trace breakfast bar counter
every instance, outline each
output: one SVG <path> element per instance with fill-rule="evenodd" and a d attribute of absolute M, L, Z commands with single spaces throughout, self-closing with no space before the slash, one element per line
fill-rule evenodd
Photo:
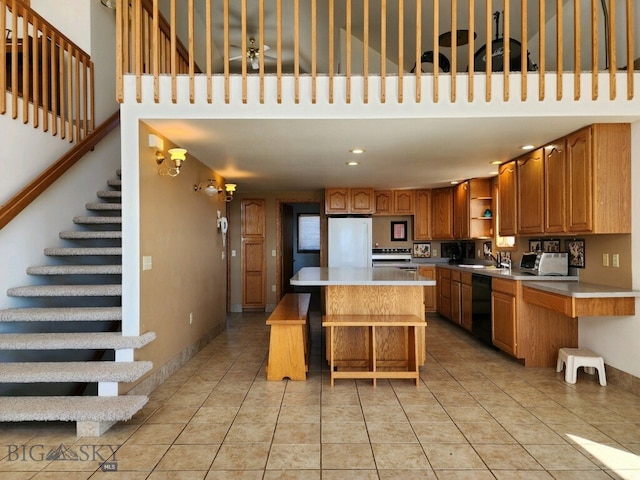
<path fill-rule="evenodd" d="M 338 318 L 344 320 L 348 317 L 363 320 L 366 316 L 373 322 L 397 320 L 398 316 L 411 317 L 424 323 L 424 287 L 436 285 L 434 280 L 419 276 L 416 272 L 393 268 L 340 268 L 304 267 L 289 282 L 295 286 L 322 286 L 324 291 L 325 321 Z M 327 348 L 327 360 L 331 355 L 330 347 L 334 345 L 333 358 L 334 366 L 339 369 L 370 369 L 373 354 L 369 329 L 358 327 L 346 326 L 335 330 L 336 338 L 331 338 L 328 329 Z M 377 366 L 379 370 L 401 368 L 411 360 L 410 327 L 392 326 L 376 329 L 375 347 Z M 417 365 L 423 365 L 425 360 L 425 341 L 424 328 L 415 330 L 417 346 Z"/>

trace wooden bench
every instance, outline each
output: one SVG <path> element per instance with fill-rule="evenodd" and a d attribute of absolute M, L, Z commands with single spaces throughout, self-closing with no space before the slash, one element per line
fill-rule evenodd
<path fill-rule="evenodd" d="M 265 323 L 270 326 L 270 339 L 267 372 L 267 381 L 279 381 L 287 377 L 291 380 L 306 380 L 306 374 L 308 370 L 309 354 L 309 313 L 310 293 L 287 293 L 280 301 Z"/>
<path fill-rule="evenodd" d="M 347 378 L 354 379 L 371 378 L 375 387 L 377 378 L 404 379 L 414 379 L 417 387 L 419 383 L 419 353 L 417 329 L 426 328 L 426 322 L 421 318 L 415 315 L 329 315 L 323 317 L 322 326 L 328 328 L 327 337 L 329 344 L 329 358 L 331 377 L 331 386 L 333 386 L 335 378 Z M 360 327 L 369 329 L 368 334 L 368 366 L 365 371 L 357 370 L 338 370 L 335 365 L 336 343 L 337 334 L 335 330 L 343 327 Z M 405 366 L 398 368 L 378 370 L 378 351 L 380 347 L 376 340 L 376 328 L 407 327 L 407 361 Z"/>

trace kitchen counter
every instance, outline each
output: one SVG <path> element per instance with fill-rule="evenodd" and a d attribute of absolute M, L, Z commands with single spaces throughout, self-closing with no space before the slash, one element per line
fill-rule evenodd
<path fill-rule="evenodd" d="M 438 264 L 438 267 L 488 276 L 512 280 L 544 282 L 578 282 L 579 276 L 552 276 L 554 275 L 542 276 L 534 275 L 524 270 L 517 268 L 498 268 L 494 266 L 484 265 L 466 265 Z"/>
<path fill-rule="evenodd" d="M 528 282 L 527 287 L 569 297 L 582 298 L 617 298 L 640 297 L 640 291 L 616 287 L 580 282 L 555 282 L 551 283 L 545 282 Z"/>
<path fill-rule="evenodd" d="M 342 268 L 312 267 L 304 267 L 295 275 L 290 280 L 291 285 L 298 286 L 398 286 L 434 286 L 436 281 L 420 276 L 416 272 L 390 267 L 362 268 L 354 268 L 346 267 Z"/>

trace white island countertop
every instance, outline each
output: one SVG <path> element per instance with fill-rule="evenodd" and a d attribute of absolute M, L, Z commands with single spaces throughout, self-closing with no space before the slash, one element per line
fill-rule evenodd
<path fill-rule="evenodd" d="M 581 282 L 528 282 L 525 286 L 539 290 L 570 297 L 579 298 L 617 298 L 640 297 L 640 291 L 596 284 Z"/>
<path fill-rule="evenodd" d="M 436 285 L 436 281 L 419 275 L 415 272 L 396 268 L 377 268 L 323 267 L 304 267 L 295 275 L 290 280 L 291 285 L 298 286 L 322 286 L 345 285 L 383 285 L 400 286 L 404 285 L 411 286 L 432 286 Z"/>

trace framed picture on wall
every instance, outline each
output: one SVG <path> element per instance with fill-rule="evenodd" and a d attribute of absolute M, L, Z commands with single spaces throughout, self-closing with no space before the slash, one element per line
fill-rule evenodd
<path fill-rule="evenodd" d="M 555 253 L 560 252 L 560 240 L 548 239 L 550 240 L 543 240 L 542 245 L 542 251 L 544 252 L 548 252 Z"/>
<path fill-rule="evenodd" d="M 431 248 L 430 243 L 413 243 L 413 258 L 431 258 Z"/>
<path fill-rule="evenodd" d="M 391 241 L 407 241 L 407 221 L 391 221 Z"/>
<path fill-rule="evenodd" d="M 572 239 L 570 240 L 566 240 L 566 250 L 569 254 L 569 266 L 579 268 L 585 268 L 585 239 Z"/>
<path fill-rule="evenodd" d="M 542 241 L 539 239 L 530 239 L 529 242 L 529 252 L 536 252 L 534 253 L 542 252 Z"/>

